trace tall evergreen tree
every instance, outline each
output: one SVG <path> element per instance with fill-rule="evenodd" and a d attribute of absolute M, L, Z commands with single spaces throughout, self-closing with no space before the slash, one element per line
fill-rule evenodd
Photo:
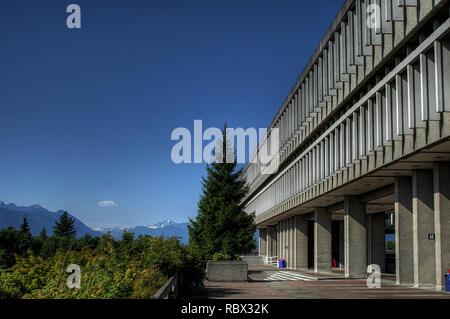
<path fill-rule="evenodd" d="M 46 229 L 47 228 L 43 227 L 40 232 L 39 235 L 39 237 L 38 237 L 41 242 L 43 242 L 47 240 L 48 236 L 46 230 Z"/>
<path fill-rule="evenodd" d="M 22 223 L 20 227 L 20 230 L 21 234 L 27 235 L 30 234 L 31 236 L 31 233 L 28 221 L 26 215 L 24 215 Z"/>
<path fill-rule="evenodd" d="M 217 149 L 219 153 L 214 154 L 221 160 L 207 166 L 207 176 L 202 181 L 202 194 L 198 203 L 198 214 L 195 220 L 190 220 L 188 225 L 190 245 L 203 261 L 219 256 L 226 259 L 230 259 L 250 251 L 255 247 L 254 235 L 256 228 L 254 221 L 254 216 L 248 214 L 243 211 L 241 203 L 248 191 L 245 180 L 241 178 L 242 169 L 237 169 L 236 161 L 231 161 L 226 159 L 234 159 L 234 151 L 226 134 L 226 125 L 223 134 L 221 144 Z"/>
<path fill-rule="evenodd" d="M 26 215 L 24 215 L 22 223 L 20 227 L 19 233 L 20 237 L 19 246 L 19 251 L 23 256 L 31 246 L 31 242 L 33 238 L 30 229 L 28 221 Z"/>
<path fill-rule="evenodd" d="M 54 230 L 54 234 L 56 237 L 67 238 L 71 238 L 76 236 L 76 232 L 74 224 L 75 220 L 69 216 L 68 212 L 63 212 L 58 221 L 55 222 Z"/>

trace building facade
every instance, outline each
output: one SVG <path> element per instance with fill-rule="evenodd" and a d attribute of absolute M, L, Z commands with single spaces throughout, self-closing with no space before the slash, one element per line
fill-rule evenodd
<path fill-rule="evenodd" d="M 280 133 L 279 168 L 275 174 L 262 174 L 259 163 L 247 164 L 243 174 L 251 189 L 243 204 L 247 213 L 254 213 L 260 236 L 259 251 L 261 256 L 275 256 L 286 259 L 288 268 L 328 272 L 340 267 L 347 277 L 365 277 L 369 264 L 378 264 L 383 272 L 395 272 L 397 283 L 442 289 L 444 275 L 450 267 L 450 13 L 448 0 L 347 0 L 274 119 L 270 128 L 278 128 Z M 387 264 L 386 236 L 390 220 L 394 239 L 392 250 L 396 262 Z"/>

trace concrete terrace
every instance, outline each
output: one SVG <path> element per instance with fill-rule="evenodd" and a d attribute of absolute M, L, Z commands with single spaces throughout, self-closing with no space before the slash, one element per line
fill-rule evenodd
<path fill-rule="evenodd" d="M 204 299 L 450 299 L 450 294 L 431 290 L 413 288 L 405 286 L 399 286 L 395 284 L 395 276 L 383 276 L 381 289 L 368 289 L 365 279 L 351 279 L 345 278 L 343 273 L 338 271 L 326 274 L 318 274 L 295 270 L 281 270 L 265 266 L 249 265 L 249 282 L 204 282 L 205 288 L 203 294 L 197 297 Z"/>

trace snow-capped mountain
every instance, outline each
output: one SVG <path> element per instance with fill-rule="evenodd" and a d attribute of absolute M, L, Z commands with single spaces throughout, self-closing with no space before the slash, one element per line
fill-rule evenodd
<path fill-rule="evenodd" d="M 187 223 L 178 223 L 170 220 L 166 220 L 155 224 L 143 226 L 138 226 L 130 228 L 117 227 L 109 228 L 105 228 L 97 227 L 94 229 L 103 233 L 110 233 L 115 239 L 120 239 L 124 230 L 127 230 L 134 233 L 136 237 L 137 236 L 144 235 L 153 236 L 176 237 L 180 238 L 181 242 L 186 243 L 188 239 Z"/>
<path fill-rule="evenodd" d="M 152 225 L 148 225 L 147 228 L 152 229 L 156 229 L 165 227 L 173 225 L 176 225 L 177 223 L 168 219 L 168 220 L 160 222 L 156 224 Z"/>

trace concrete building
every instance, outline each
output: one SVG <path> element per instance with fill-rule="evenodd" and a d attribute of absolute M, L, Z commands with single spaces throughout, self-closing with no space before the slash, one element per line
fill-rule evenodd
<path fill-rule="evenodd" d="M 325 272 L 341 268 L 347 278 L 366 276 L 368 264 L 379 264 L 383 272 L 388 268 L 396 274 L 397 283 L 442 289 L 444 275 L 450 265 L 450 26 L 449 0 L 347 0 L 271 124 L 271 128 L 280 128 L 279 170 L 273 175 L 262 174 L 259 162 L 248 164 L 243 174 L 251 189 L 244 203 L 246 212 L 255 214 L 260 234 L 259 250 L 262 256 L 275 256 L 286 259 L 288 268 Z M 395 230 L 395 264 L 387 268 L 385 242 L 389 213 Z M 379 6 L 378 14 L 372 15 L 367 11 L 372 3 Z M 367 20 L 377 22 L 373 25 L 367 24 Z"/>

